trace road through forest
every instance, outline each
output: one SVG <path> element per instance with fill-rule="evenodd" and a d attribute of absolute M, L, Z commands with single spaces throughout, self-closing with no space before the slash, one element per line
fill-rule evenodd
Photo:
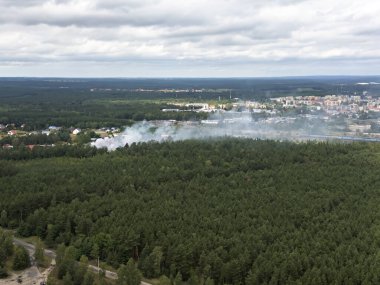
<path fill-rule="evenodd" d="M 29 253 L 32 265 L 32 272 L 34 272 L 34 274 L 32 274 L 32 279 L 38 279 L 38 281 L 42 281 L 41 278 L 47 278 L 47 275 L 45 276 L 38 272 L 38 270 L 35 264 L 34 259 L 35 246 L 22 240 L 17 238 L 13 238 L 13 243 L 16 245 L 24 247 Z M 46 256 L 50 257 L 53 261 L 56 257 L 56 253 L 54 251 L 45 249 L 44 252 L 45 256 Z M 117 273 L 115 272 L 110 271 L 106 270 L 105 273 L 106 278 L 113 279 L 117 279 Z M 98 267 L 93 265 L 89 265 L 89 269 L 96 273 L 98 273 L 101 269 Z M 152 284 L 142 281 L 141 280 L 141 285 L 150 285 Z M 25 282 L 22 283 L 25 284 L 29 285 L 30 284 Z M 31 284 L 40 284 L 38 283 L 30 283 Z M 51 270 L 47 272 L 50 273 Z"/>

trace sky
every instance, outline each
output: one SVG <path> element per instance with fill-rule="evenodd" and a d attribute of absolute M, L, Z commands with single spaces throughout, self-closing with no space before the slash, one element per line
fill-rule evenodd
<path fill-rule="evenodd" d="M 0 76 L 67 77 L 240 77 L 324 75 L 380 75 L 380 0 L 159 0 L 0 0 Z"/>

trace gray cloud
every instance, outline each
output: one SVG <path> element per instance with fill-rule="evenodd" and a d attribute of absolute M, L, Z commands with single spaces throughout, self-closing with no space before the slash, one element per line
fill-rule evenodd
<path fill-rule="evenodd" d="M 300 74 L 333 73 L 353 73 L 355 65 L 359 73 L 379 73 L 375 65 L 370 62 L 379 62 L 380 52 L 377 47 L 380 40 L 380 3 L 372 1 L 365 4 L 360 0 L 288 0 L 191 0 L 106 0 L 0 0 L 1 15 L 0 20 L 0 75 L 17 74 L 16 68 L 25 65 L 29 68 L 19 68 L 19 75 L 27 75 L 34 61 L 36 71 L 49 74 L 49 67 L 65 75 L 70 75 L 70 66 L 90 75 L 97 63 L 105 66 L 103 76 L 134 76 L 134 71 L 141 73 L 163 75 L 160 68 L 166 76 L 211 73 L 225 76 L 237 74 L 240 70 L 242 76 L 269 75 L 286 75 L 294 69 Z M 141 65 L 137 70 L 135 65 Z"/>

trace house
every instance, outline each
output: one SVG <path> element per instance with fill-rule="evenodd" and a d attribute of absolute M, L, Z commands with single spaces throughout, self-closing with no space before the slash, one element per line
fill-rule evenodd
<path fill-rule="evenodd" d="M 361 124 L 352 124 L 347 127 L 351 130 L 350 131 L 354 132 L 358 132 L 362 133 L 370 130 L 371 129 L 371 125 L 369 124 L 359 125 Z"/>
<path fill-rule="evenodd" d="M 61 127 L 53 126 L 54 125 L 50 126 L 47 128 L 51 131 L 57 131 L 61 129 Z"/>
<path fill-rule="evenodd" d="M 33 148 L 37 145 L 28 145 L 26 146 L 29 150 L 33 150 Z"/>
<path fill-rule="evenodd" d="M 82 131 L 79 129 L 74 129 L 72 132 L 72 134 L 77 135 Z"/>
<path fill-rule="evenodd" d="M 17 131 L 15 130 L 10 130 L 9 132 L 8 130 L 8 135 L 11 136 L 13 136 L 17 134 Z"/>
<path fill-rule="evenodd" d="M 9 144 L 5 144 L 4 146 L 3 144 L 3 149 L 13 149 L 13 146 Z"/>

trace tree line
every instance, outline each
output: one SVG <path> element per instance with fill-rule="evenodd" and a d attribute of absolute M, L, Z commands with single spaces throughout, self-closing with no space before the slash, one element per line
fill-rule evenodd
<path fill-rule="evenodd" d="M 66 128 L 75 127 L 85 129 L 94 129 L 104 127 L 123 127 L 131 124 L 136 121 L 149 120 L 197 120 L 207 118 L 207 114 L 192 112 L 162 112 L 162 109 L 179 108 L 161 100 L 171 99 L 176 100 L 179 98 L 193 100 L 193 96 L 186 94 L 181 94 L 171 95 L 154 93 L 144 94 L 138 92 L 130 91 L 112 93 L 106 92 L 90 92 L 90 90 L 64 90 L 57 88 L 43 90 L 26 88 L 26 89 L 13 87 L 4 89 L 0 85 L 0 103 L 2 107 L 0 110 L 0 123 L 5 125 L 8 124 L 14 124 L 17 128 L 24 124 L 24 131 L 42 130 L 52 125 Z M 218 96 L 214 94 L 205 94 L 205 98 L 212 99 Z M 194 97 L 199 99 L 198 95 Z"/>
<path fill-rule="evenodd" d="M 41 134 L 33 134 L 22 136 L 6 136 L 0 139 L 0 146 L 3 146 L 7 144 L 11 145 L 15 147 L 29 145 L 43 145 L 50 144 L 48 145 L 54 144 L 60 142 L 71 142 L 70 133 L 68 130 L 61 130 L 54 133 L 48 134 L 50 135 L 39 133 Z"/>

